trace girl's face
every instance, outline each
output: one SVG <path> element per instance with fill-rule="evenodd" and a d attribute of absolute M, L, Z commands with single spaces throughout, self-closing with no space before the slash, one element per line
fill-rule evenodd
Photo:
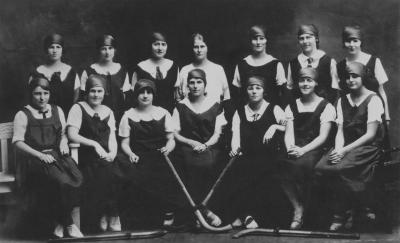
<path fill-rule="evenodd" d="M 264 89 L 261 85 L 255 84 L 251 85 L 250 84 L 247 88 L 247 92 L 250 104 L 251 103 L 255 103 L 259 102 L 263 100 Z"/>
<path fill-rule="evenodd" d="M 351 90 L 356 90 L 360 89 L 363 85 L 361 76 L 357 75 L 359 74 L 350 73 L 347 78 L 346 81 L 347 87 Z"/>
<path fill-rule="evenodd" d="M 312 79 L 312 78 L 307 77 L 303 77 L 299 79 L 299 83 L 298 83 L 300 91 L 301 91 L 302 95 L 308 95 L 314 93 L 315 89 L 316 85 L 317 87 L 317 82 Z"/>
<path fill-rule="evenodd" d="M 355 55 L 361 52 L 361 40 L 357 39 L 353 38 L 355 39 L 351 39 L 347 40 L 344 42 L 344 46 L 347 51 L 349 55 Z"/>
<path fill-rule="evenodd" d="M 112 46 L 108 46 L 108 45 L 106 46 L 102 46 L 99 51 L 100 53 L 100 59 L 101 61 L 105 61 L 109 62 L 113 61 L 115 53 L 115 48 Z"/>
<path fill-rule="evenodd" d="M 263 36 L 259 35 L 258 36 L 252 37 L 251 42 L 252 51 L 255 53 L 258 53 L 265 52 L 266 48 L 267 39 Z"/>
<path fill-rule="evenodd" d="M 203 80 L 199 78 L 191 78 L 188 82 L 188 86 L 190 94 L 195 97 L 203 96 L 205 91 L 205 84 Z"/>
<path fill-rule="evenodd" d="M 207 58 L 208 48 L 205 42 L 201 40 L 196 40 L 194 41 L 193 50 L 195 58 L 197 61 L 201 61 Z"/>
<path fill-rule="evenodd" d="M 138 95 L 138 104 L 142 106 L 147 106 L 152 105 L 153 99 L 153 94 L 152 90 L 148 88 L 143 88 Z"/>
<path fill-rule="evenodd" d="M 101 105 L 102 102 L 104 98 L 105 92 L 104 88 L 103 87 L 95 86 L 90 89 L 87 96 L 87 101 L 90 106 L 96 106 Z"/>
<path fill-rule="evenodd" d="M 47 53 L 50 60 L 53 61 L 57 61 L 61 59 L 62 55 L 62 51 L 63 49 L 61 45 L 57 44 L 51 44 L 47 49 Z"/>
<path fill-rule="evenodd" d="M 158 40 L 152 43 L 152 53 L 153 57 L 158 58 L 156 59 L 160 59 L 162 58 L 166 55 L 167 51 L 167 43 L 163 41 Z"/>
<path fill-rule="evenodd" d="M 312 52 L 317 49 L 317 43 L 316 38 L 314 35 L 310 34 L 303 34 L 299 36 L 298 37 L 298 41 L 303 52 L 307 52 L 308 53 Z"/>
<path fill-rule="evenodd" d="M 48 90 L 46 90 L 39 86 L 37 86 L 32 92 L 32 104 L 36 109 L 43 110 L 45 109 L 50 97 L 50 91 Z"/>

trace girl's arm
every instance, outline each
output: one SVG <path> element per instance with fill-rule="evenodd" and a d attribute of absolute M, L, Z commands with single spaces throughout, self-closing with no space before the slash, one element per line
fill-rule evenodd
<path fill-rule="evenodd" d="M 160 147 L 160 152 L 164 154 L 164 155 L 168 155 L 171 151 L 172 152 L 175 147 L 174 133 L 170 132 L 166 134 L 167 141 L 165 146 L 161 148 Z"/>
<path fill-rule="evenodd" d="M 51 163 L 55 161 L 54 157 L 52 155 L 40 152 L 40 151 L 34 149 L 27 144 L 23 141 L 17 141 L 15 144 L 16 148 L 27 154 L 38 159 L 43 162 L 47 163 Z"/>
<path fill-rule="evenodd" d="M 383 84 L 380 84 L 379 87 L 378 91 L 380 95 L 382 98 L 384 104 L 385 114 L 385 121 L 383 121 L 388 123 L 390 121 L 390 117 L 388 104 L 387 97 L 386 93 L 384 89 Z"/>
<path fill-rule="evenodd" d="M 139 157 L 131 150 L 130 145 L 130 137 L 123 137 L 121 141 L 121 148 L 123 152 L 127 155 L 132 163 L 137 163 L 139 159 Z"/>
<path fill-rule="evenodd" d="M 100 157 L 100 158 L 104 158 L 107 157 L 107 153 L 103 148 L 98 142 L 84 137 L 79 134 L 79 129 L 75 127 L 71 126 L 68 126 L 67 133 L 70 140 L 75 143 L 78 143 L 85 146 L 92 147 L 94 148 L 97 153 Z"/>
<path fill-rule="evenodd" d="M 331 131 L 332 124 L 331 122 L 328 122 L 321 124 L 319 134 L 316 138 L 309 143 L 303 147 L 301 149 L 303 153 L 306 153 L 315 149 L 319 147 L 324 144 L 327 139 L 329 135 L 330 129 Z"/>
<path fill-rule="evenodd" d="M 285 134 L 284 136 L 284 140 L 287 151 L 289 151 L 291 147 L 295 145 L 294 129 L 294 125 L 293 120 L 288 120 L 286 126 Z"/>
<path fill-rule="evenodd" d="M 356 148 L 364 145 L 374 139 L 375 136 L 377 132 L 379 123 L 378 121 L 373 121 L 375 122 L 369 122 L 367 125 L 367 129 L 366 133 L 352 143 L 351 143 L 347 145 L 343 148 L 344 153 L 346 153 Z"/>

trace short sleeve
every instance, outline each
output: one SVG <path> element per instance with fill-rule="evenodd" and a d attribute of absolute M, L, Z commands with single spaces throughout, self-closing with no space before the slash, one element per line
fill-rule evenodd
<path fill-rule="evenodd" d="M 59 117 L 62 127 L 62 134 L 65 135 L 66 127 L 66 121 L 65 116 L 63 110 L 59 107 L 57 106 L 58 111 L 59 115 Z"/>
<path fill-rule="evenodd" d="M 165 130 L 167 133 L 172 132 L 176 131 L 175 130 L 175 128 L 174 123 L 170 114 L 168 111 L 165 111 Z"/>
<path fill-rule="evenodd" d="M 239 71 L 238 65 L 236 65 L 234 73 L 233 82 L 232 80 L 232 85 L 238 88 L 241 88 L 241 83 Z"/>
<path fill-rule="evenodd" d="M 227 78 L 223 67 L 221 66 L 219 66 L 220 80 L 222 88 L 223 96 L 223 100 L 229 100 L 230 98 L 230 93 Z"/>
<path fill-rule="evenodd" d="M 367 123 L 378 121 L 378 122 L 382 122 L 382 116 L 384 113 L 384 108 L 381 99 L 377 96 L 373 96 L 370 101 L 368 105 L 368 116 Z"/>
<path fill-rule="evenodd" d="M 174 107 L 172 118 L 175 128 L 174 127 L 175 131 L 179 131 L 181 130 L 180 121 L 180 117 L 179 112 L 176 107 L 175 109 Z"/>
<path fill-rule="evenodd" d="M 116 122 L 115 117 L 112 111 L 110 109 L 110 117 L 107 124 L 112 132 L 115 132 L 116 130 Z"/>
<path fill-rule="evenodd" d="M 279 122 L 277 121 L 284 120 L 286 119 L 286 115 L 284 111 L 277 105 L 275 105 L 274 108 L 274 115 L 277 123 Z"/>
<path fill-rule="evenodd" d="M 85 91 L 86 82 L 88 78 L 88 75 L 86 71 L 83 71 L 82 75 L 81 76 L 81 90 L 84 91 Z"/>
<path fill-rule="evenodd" d="M 81 82 L 79 78 L 79 76 L 80 75 L 76 74 L 74 84 L 74 90 L 79 89 L 81 86 Z"/>
<path fill-rule="evenodd" d="M 291 90 L 293 88 L 293 84 L 292 75 L 291 66 L 289 62 L 288 66 L 288 70 L 287 81 L 286 86 L 287 84 L 287 88 Z"/>
<path fill-rule="evenodd" d="M 331 59 L 330 69 L 330 73 L 332 81 L 331 87 L 338 90 L 340 89 L 339 84 L 339 79 L 337 71 L 337 64 L 334 58 Z"/>
<path fill-rule="evenodd" d="M 280 86 L 286 83 L 287 83 L 287 81 L 285 77 L 285 72 L 283 66 L 281 62 L 278 62 L 277 66 L 276 79 L 278 85 Z"/>
<path fill-rule="evenodd" d="M 121 137 L 126 138 L 130 136 L 130 132 L 131 128 L 130 128 L 128 120 L 128 115 L 126 111 L 125 113 L 122 117 L 120 122 L 119 127 L 118 135 Z"/>
<path fill-rule="evenodd" d="M 67 121 L 67 125 L 70 126 L 74 127 L 78 129 L 80 129 L 82 121 L 82 111 L 79 105 L 78 104 L 74 104 L 71 108 L 68 115 Z"/>
<path fill-rule="evenodd" d="M 323 112 L 321 114 L 320 118 L 320 122 L 321 124 L 330 122 L 334 122 L 336 118 L 336 113 L 335 109 L 332 104 L 328 103 L 325 108 Z"/>
<path fill-rule="evenodd" d="M 336 112 L 337 114 L 336 123 L 340 125 L 343 124 L 343 114 L 341 104 L 342 103 L 341 100 L 343 98 L 339 98 L 338 103 L 337 101 Z M 344 98 L 346 98 L 345 96 Z"/>
<path fill-rule="evenodd" d="M 19 111 L 15 116 L 13 123 L 13 134 L 12 143 L 15 143 L 19 141 L 25 141 L 25 135 L 27 127 L 28 121 L 26 114 L 22 111 Z"/>
<path fill-rule="evenodd" d="M 376 58 L 375 67 L 375 76 L 378 81 L 379 84 L 383 84 L 387 82 L 388 80 L 388 79 L 387 75 L 379 58 Z"/>
<path fill-rule="evenodd" d="M 288 105 L 285 109 L 285 114 L 286 120 L 291 121 L 293 121 L 294 120 L 294 116 L 292 111 L 290 107 L 290 105 Z"/>
<path fill-rule="evenodd" d="M 131 84 L 131 89 L 133 92 L 136 82 L 137 84 L 138 79 L 137 81 L 137 74 L 135 71 L 132 75 Z"/>
<path fill-rule="evenodd" d="M 129 76 L 128 73 L 126 73 L 123 85 L 121 88 L 122 92 L 126 92 L 130 90 L 131 89 L 131 85 L 129 80 Z"/>
<path fill-rule="evenodd" d="M 222 131 L 222 127 L 226 125 L 227 123 L 227 122 L 225 118 L 224 112 L 222 111 L 216 118 L 216 120 L 214 132 L 216 132 L 220 133 Z"/>
<path fill-rule="evenodd" d="M 241 147 L 240 146 L 240 118 L 237 111 L 236 111 L 233 116 L 232 123 L 232 136 L 231 145 L 232 149 Z"/>

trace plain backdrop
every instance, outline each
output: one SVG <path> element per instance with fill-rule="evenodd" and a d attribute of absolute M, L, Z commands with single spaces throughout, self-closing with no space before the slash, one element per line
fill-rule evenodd
<path fill-rule="evenodd" d="M 267 28 L 267 52 L 283 61 L 286 69 L 287 62 L 300 52 L 296 36 L 298 24 L 313 23 L 320 29 L 320 48 L 339 61 L 345 56 L 341 41 L 341 32 L 344 25 L 357 24 L 361 26 L 364 32 L 363 47 L 364 51 L 377 55 L 381 60 L 390 80 L 385 86 L 388 96 L 392 120 L 390 128 L 393 145 L 400 145 L 399 59 L 400 55 L 399 24 L 400 1 L 396 0 L 208 0 L 21 0 L 0 0 L 0 122 L 12 121 L 16 111 L 26 104 L 25 90 L 30 71 L 44 61 L 42 41 L 46 35 L 54 32 L 62 34 L 65 39 L 65 48 L 64 61 L 81 70 L 96 60 L 95 40 L 97 36 L 107 33 L 115 36 L 119 43 L 116 59 L 129 69 L 133 68 L 135 64 L 149 56 L 150 44 L 146 39 L 151 30 L 162 30 L 168 35 L 168 57 L 174 60 L 181 66 L 191 62 L 191 34 L 196 31 L 204 33 L 209 49 L 209 59 L 224 66 L 229 82 L 231 82 L 235 64 L 248 53 L 247 30 L 252 24 L 264 24 Z"/>

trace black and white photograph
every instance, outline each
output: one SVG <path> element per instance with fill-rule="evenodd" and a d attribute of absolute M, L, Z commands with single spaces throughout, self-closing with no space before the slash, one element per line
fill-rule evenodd
<path fill-rule="evenodd" d="M 0 0 L 0 242 L 155 242 L 252 242 L 329 242 L 400 242 L 400 0 L 40 0 Z"/>

